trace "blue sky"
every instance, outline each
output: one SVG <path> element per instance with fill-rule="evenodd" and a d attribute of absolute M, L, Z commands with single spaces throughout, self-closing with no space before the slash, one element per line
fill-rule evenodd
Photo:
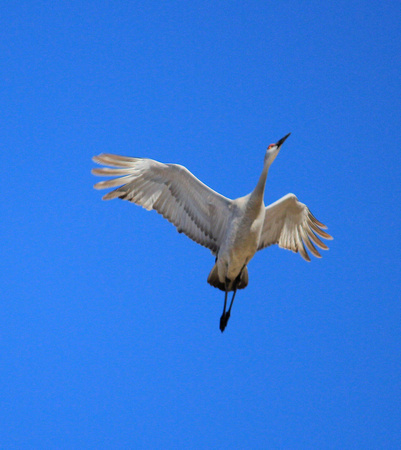
<path fill-rule="evenodd" d="M 339 1 L 333 2 L 108 1 L 39 1 L 3 2 L 0 17 L 0 116 L 2 218 L 0 225 L 2 245 L 0 321 L 0 448 L 400 448 L 401 303 L 400 298 L 400 147 L 401 5 L 395 1 Z M 160 216 L 123 201 L 101 202 L 101 194 L 93 189 L 92 155 L 108 152 L 183 164 L 210 187 L 233 199 L 251 191 L 259 178 L 266 146 L 292 132 L 270 170 L 264 202 L 269 203 L 292 191 L 327 225 L 334 238 L 322 259 L 306 263 L 297 254 L 271 247 L 257 254 L 249 265 L 249 286 L 238 294 L 225 334 L 218 329 L 224 294 L 205 283 L 214 261 L 212 254 L 179 233 Z"/>

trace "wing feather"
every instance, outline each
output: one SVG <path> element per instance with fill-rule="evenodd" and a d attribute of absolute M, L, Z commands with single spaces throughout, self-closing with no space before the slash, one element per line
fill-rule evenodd
<path fill-rule="evenodd" d="M 330 240 L 331 238 L 331 236 L 327 233 L 318 227 L 315 223 L 311 222 L 309 222 L 310 227 L 313 231 L 314 232 L 321 237 Z"/>
<path fill-rule="evenodd" d="M 321 255 L 320 254 L 314 246 L 311 241 L 307 233 L 302 227 L 301 225 L 299 228 L 302 240 L 307 248 L 315 257 L 320 258 L 321 258 Z"/>
<path fill-rule="evenodd" d="M 321 256 L 313 244 L 325 250 L 329 249 L 317 236 L 329 240 L 333 238 L 321 228 L 327 229 L 327 227 L 315 218 L 306 205 L 298 201 L 297 197 L 293 194 L 288 194 L 265 208 L 265 218 L 258 249 L 258 251 L 270 245 L 277 244 L 282 248 L 289 249 L 296 253 L 299 252 L 306 261 L 310 261 L 310 258 L 306 250 L 307 249 L 315 256 L 320 258 Z"/>
<path fill-rule="evenodd" d="M 103 200 L 118 198 L 127 200 L 143 207 L 148 210 L 155 210 L 176 226 L 177 230 L 185 234 L 196 242 L 210 249 L 213 253 L 217 252 L 223 239 L 231 209 L 231 200 L 210 189 L 183 166 L 174 164 L 164 164 L 150 159 L 126 157 L 112 154 L 101 154 L 93 158 L 94 162 L 111 167 L 96 168 L 92 170 L 93 175 L 119 177 L 94 184 L 96 189 L 114 188 L 119 187 L 104 195 Z"/>

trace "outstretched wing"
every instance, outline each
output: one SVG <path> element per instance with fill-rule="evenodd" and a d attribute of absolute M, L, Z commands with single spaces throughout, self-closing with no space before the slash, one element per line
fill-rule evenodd
<path fill-rule="evenodd" d="M 310 261 L 310 258 L 306 250 L 307 249 L 315 256 L 320 258 L 321 256 L 313 244 L 325 250 L 329 249 L 318 237 L 330 240 L 333 238 L 321 228 L 326 229 L 328 228 L 316 219 L 305 204 L 301 203 L 294 194 L 288 194 L 265 208 L 265 218 L 258 249 L 259 250 L 273 244 L 277 244 L 282 248 L 288 249 L 294 252 L 299 252 L 306 261 Z"/>
<path fill-rule="evenodd" d="M 109 154 L 101 154 L 93 158 L 93 162 L 114 168 L 105 167 L 92 170 L 93 175 L 119 177 L 94 184 L 96 189 L 119 187 L 103 196 L 104 200 L 119 198 L 132 202 L 143 207 L 148 210 L 155 210 L 176 226 L 178 232 L 182 232 L 196 242 L 210 249 L 213 253 L 217 253 L 222 241 L 230 213 L 231 200 L 210 189 L 183 166 L 174 164 L 165 164 L 149 159 L 127 157 Z"/>

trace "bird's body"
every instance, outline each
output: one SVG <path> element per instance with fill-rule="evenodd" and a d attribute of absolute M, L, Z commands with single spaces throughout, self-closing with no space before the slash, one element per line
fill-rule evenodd
<path fill-rule="evenodd" d="M 327 239 L 332 239 L 322 228 L 326 228 L 323 224 L 316 220 L 307 207 L 299 201 L 294 194 L 289 194 L 266 208 L 263 203 L 265 184 L 269 168 L 288 135 L 268 147 L 266 152 L 262 173 L 254 190 L 246 196 L 233 200 L 227 198 L 212 190 L 191 174 L 185 167 L 174 164 L 165 164 L 148 159 L 126 157 L 108 154 L 102 154 L 93 158 L 95 162 L 117 168 L 107 168 L 93 169 L 95 175 L 120 177 L 98 183 L 94 187 L 98 189 L 121 186 L 102 197 L 106 199 L 121 198 L 135 203 L 149 210 L 154 209 L 175 225 L 178 231 L 184 233 L 194 241 L 210 249 L 217 258 L 208 278 L 209 283 L 225 292 L 224 310 L 220 322 L 221 332 L 225 329 L 237 289 L 245 288 L 248 283 L 247 265 L 257 251 L 273 244 L 300 253 L 303 258 L 310 261 L 306 248 L 315 256 L 320 257 L 313 243 L 323 249 L 328 249 L 317 236 Z M 228 291 L 234 291 L 229 309 L 226 311 L 227 295 Z"/>
<path fill-rule="evenodd" d="M 224 236 L 217 256 L 216 265 L 218 284 L 216 280 L 215 282 L 221 290 L 225 290 L 226 279 L 228 282 L 228 291 L 233 290 L 233 283 L 237 278 L 257 251 L 264 220 L 264 208 L 263 201 L 255 205 L 251 200 L 251 195 L 246 196 L 232 201 L 231 214 L 228 221 L 229 225 Z M 214 285 L 212 280 L 208 281 Z"/>

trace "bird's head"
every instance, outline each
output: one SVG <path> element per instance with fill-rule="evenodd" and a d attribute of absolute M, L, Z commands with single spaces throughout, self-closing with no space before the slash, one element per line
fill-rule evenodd
<path fill-rule="evenodd" d="M 270 165 L 274 160 L 278 154 L 285 140 L 289 137 L 291 133 L 288 133 L 288 134 L 275 143 L 269 145 L 266 151 L 265 158 L 265 162 L 269 164 Z"/>

